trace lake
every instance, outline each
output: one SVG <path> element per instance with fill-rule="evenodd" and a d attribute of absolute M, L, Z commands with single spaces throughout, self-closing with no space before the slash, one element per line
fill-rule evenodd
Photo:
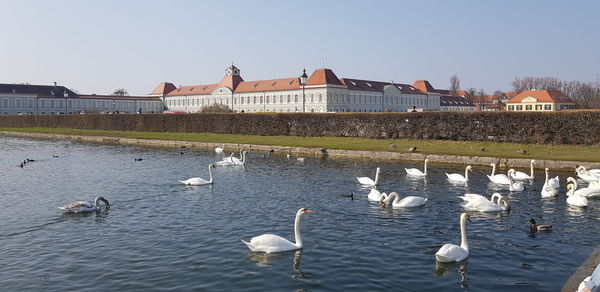
<path fill-rule="evenodd" d="M 192 187 L 177 182 L 192 177 L 208 178 L 207 165 L 223 158 L 209 149 L 161 149 L 85 144 L 68 141 L 33 140 L 0 136 L 0 288 L 6 291 L 343 291 L 558 291 L 599 242 L 599 200 L 592 200 L 586 209 L 569 207 L 565 201 L 565 180 L 572 172 L 552 173 L 561 177 L 560 196 L 554 199 L 541 200 L 540 194 L 544 173 L 537 170 L 535 183 L 525 182 L 525 192 L 513 193 L 490 184 L 486 176 L 492 171 L 490 166 L 474 166 L 468 186 L 450 184 L 443 173 L 464 173 L 464 165 L 430 164 L 426 180 L 406 177 L 404 167 L 422 168 L 422 163 L 317 157 L 306 157 L 304 162 L 278 154 L 248 153 L 246 167 L 218 167 L 213 170 L 215 185 Z M 510 199 L 512 211 L 488 214 L 470 213 L 472 222 L 467 224 L 470 253 L 468 260 L 458 264 L 436 264 L 434 253 L 445 243 L 460 244 L 459 216 L 463 209 L 459 195 L 470 192 L 488 196 L 497 191 Z M 251 253 L 240 240 L 270 232 L 293 240 L 294 214 L 302 206 L 314 210 L 302 217 L 301 228 L 304 244 L 302 251 L 271 254 Z M 376 166 L 381 168 L 380 191 L 396 191 L 403 197 L 410 194 L 430 199 L 425 206 L 406 210 L 384 208 L 367 200 L 368 190 L 357 184 L 355 176 L 374 176 Z M 108 210 L 83 214 L 63 214 L 57 207 L 78 200 L 92 200 L 100 194 L 112 203 Z M 530 218 L 556 226 L 553 232 L 531 234 L 526 224 Z M 19 167 L 19 163 L 28 158 L 36 160 Z M 354 200 L 346 196 L 355 193 Z"/>

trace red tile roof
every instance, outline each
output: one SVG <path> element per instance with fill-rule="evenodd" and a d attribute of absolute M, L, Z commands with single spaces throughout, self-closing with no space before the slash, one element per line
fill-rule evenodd
<path fill-rule="evenodd" d="M 514 97 L 510 99 L 507 103 L 520 103 L 524 98 L 531 97 L 536 98 L 538 102 L 557 102 L 572 103 L 576 102 L 568 98 L 560 91 L 538 90 L 527 90 L 520 93 Z"/>
<path fill-rule="evenodd" d="M 237 75 L 228 75 L 230 76 L 225 75 L 219 84 L 219 86 L 224 86 L 229 88 L 233 91 L 235 91 L 236 87 L 240 84 L 239 83 L 244 81 L 241 76 Z"/>
<path fill-rule="evenodd" d="M 172 91 L 176 89 L 176 87 L 174 84 L 166 82 L 162 82 L 164 83 L 160 83 L 149 95 L 165 95 Z"/>
<path fill-rule="evenodd" d="M 434 92 L 435 90 L 431 84 L 426 80 L 417 80 L 411 85 L 414 87 L 421 91 L 421 92 L 426 93 L 430 92 Z"/>
<path fill-rule="evenodd" d="M 321 68 L 316 70 L 311 74 L 306 83 L 307 86 L 314 85 L 323 85 L 327 84 L 336 85 L 343 85 L 333 71 L 330 69 Z"/>
<path fill-rule="evenodd" d="M 251 92 L 268 91 L 291 90 L 297 89 L 301 88 L 299 82 L 298 78 L 292 77 L 294 78 L 287 78 L 266 80 L 250 81 L 241 82 L 236 88 L 235 92 Z"/>

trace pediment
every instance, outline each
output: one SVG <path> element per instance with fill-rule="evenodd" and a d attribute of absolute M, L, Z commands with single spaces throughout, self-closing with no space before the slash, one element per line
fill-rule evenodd
<path fill-rule="evenodd" d="M 224 86 L 218 86 L 220 87 L 216 87 L 211 93 L 212 94 L 228 94 L 232 93 L 232 92 L 231 88 Z"/>
<path fill-rule="evenodd" d="M 538 100 L 536 98 L 529 96 L 524 98 L 520 101 L 523 102 L 537 102 Z"/>

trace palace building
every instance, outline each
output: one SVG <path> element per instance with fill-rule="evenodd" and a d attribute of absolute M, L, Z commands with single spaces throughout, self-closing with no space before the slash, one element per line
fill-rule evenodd
<path fill-rule="evenodd" d="M 427 93 L 419 90 L 411 85 L 388 82 L 364 80 L 348 78 L 338 78 L 331 69 L 322 68 L 316 70 L 308 77 L 304 71 L 303 76 L 277 79 L 246 81 L 241 77 L 240 70 L 232 65 L 225 70 L 225 75 L 219 83 L 176 87 L 171 83 L 160 83 L 149 95 L 160 98 L 164 103 L 165 108 L 175 111 L 198 112 L 204 107 L 216 104 L 226 105 L 236 112 L 352 112 L 402 112 L 410 110 L 414 107 L 420 110 L 440 110 L 440 94 L 435 92 Z"/>

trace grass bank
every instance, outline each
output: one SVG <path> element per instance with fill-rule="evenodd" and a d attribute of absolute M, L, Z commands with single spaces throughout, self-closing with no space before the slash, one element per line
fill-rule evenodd
<path fill-rule="evenodd" d="M 103 136 L 142 139 L 172 140 L 198 142 L 229 143 L 319 148 L 367 151 L 375 151 L 405 153 L 411 147 L 417 147 L 418 152 L 424 154 L 494 157 L 505 158 L 515 158 L 593 162 L 600 162 L 600 146 L 552 145 L 522 144 L 510 143 L 445 141 L 447 140 L 409 140 L 387 139 L 371 139 L 336 137 L 308 137 L 286 136 L 264 136 L 225 134 L 199 133 L 153 132 L 89 130 L 62 128 L 0 128 L 1 131 L 61 134 L 74 135 Z"/>

